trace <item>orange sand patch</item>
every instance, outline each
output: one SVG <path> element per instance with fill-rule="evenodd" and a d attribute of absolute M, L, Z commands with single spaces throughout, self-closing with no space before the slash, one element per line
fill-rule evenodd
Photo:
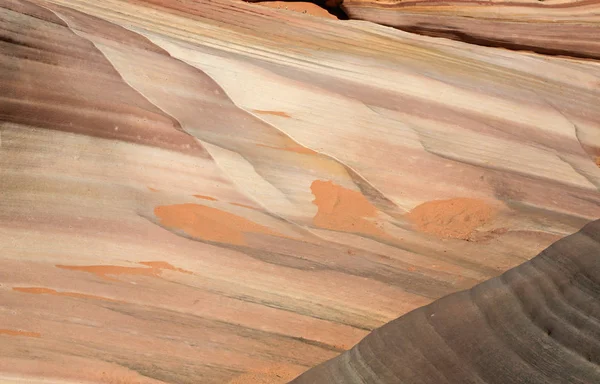
<path fill-rule="evenodd" d="M 329 181 L 315 180 L 311 185 L 311 190 L 316 199 L 312 203 L 318 206 L 318 211 L 313 219 L 313 223 L 318 227 L 340 231 L 365 234 L 377 237 L 390 237 L 373 221 L 366 218 L 374 218 L 377 214 L 377 209 L 359 192 L 353 191 Z"/>
<path fill-rule="evenodd" d="M 159 218 L 162 225 L 172 228 L 181 230 L 191 236 L 209 241 L 239 245 L 246 245 L 245 233 L 257 233 L 283 237 L 284 236 L 266 227 L 258 224 L 237 215 L 214 208 L 202 205 L 187 203 L 189 204 L 181 204 L 165 206 L 159 206 L 155 208 L 154 213 Z"/>
<path fill-rule="evenodd" d="M 313 16 L 322 17 L 333 19 L 338 19 L 336 17 L 328 12 L 324 9 L 320 7 L 315 4 L 306 2 L 296 2 L 274 1 L 264 1 L 255 3 L 267 7 L 277 9 L 282 9 L 308 14 Z"/>
<path fill-rule="evenodd" d="M 13 287 L 13 291 L 32 294 L 49 294 L 51 295 L 62 296 L 80 298 L 92 299 L 113 302 L 121 302 L 121 301 L 108 298 L 100 296 L 84 294 L 80 293 L 72 292 L 60 292 L 53 289 L 46 288 L 42 287 Z"/>
<path fill-rule="evenodd" d="M 271 367 L 243 374 L 226 383 L 229 384 L 274 384 L 287 383 L 301 374 L 303 370 L 296 368 L 297 369 L 283 366 Z"/>
<path fill-rule="evenodd" d="M 35 332 L 31 332 L 16 330 L 4 329 L 0 329 L 0 335 L 17 336 L 31 337 L 36 338 L 40 338 L 42 334 Z"/>
<path fill-rule="evenodd" d="M 110 280 L 114 280 L 107 276 L 112 275 L 137 275 L 158 277 L 164 269 L 187 273 L 191 273 L 192 272 L 175 267 L 168 263 L 158 261 L 160 262 L 141 262 L 139 263 L 149 267 L 150 268 L 142 267 L 128 267 L 108 265 L 76 266 L 58 265 L 55 266 L 59 268 L 69 270 L 86 272 L 94 274 L 102 278 Z"/>
<path fill-rule="evenodd" d="M 261 110 L 251 110 L 254 112 L 260 114 L 271 115 L 283 117 L 287 118 L 291 118 L 291 116 L 290 115 L 286 113 L 281 111 Z"/>
<path fill-rule="evenodd" d="M 261 144 L 256 144 L 257 146 L 274 149 L 303 154 L 314 154 L 318 153 L 308 148 L 304 147 L 300 145 L 295 145 L 295 144 L 291 146 L 281 148 L 279 147 L 272 146 Z"/>
<path fill-rule="evenodd" d="M 498 209 L 481 200 L 468 198 L 454 198 L 447 200 L 438 200 L 426 202 L 414 208 L 406 217 L 412 221 L 420 231 L 428 233 L 444 238 L 452 238 L 468 240 L 473 232 L 479 227 L 493 219 Z"/>
<path fill-rule="evenodd" d="M 214 198 L 209 196 L 202 195 L 196 194 L 197 195 L 192 195 L 195 197 L 201 199 L 213 201 L 217 201 L 218 200 Z"/>
<path fill-rule="evenodd" d="M 600 166 L 600 156 L 599 156 L 595 158 L 595 163 L 599 168 Z"/>
<path fill-rule="evenodd" d="M 152 192 L 157 192 L 160 190 L 147 186 L 147 189 L 151 191 Z"/>

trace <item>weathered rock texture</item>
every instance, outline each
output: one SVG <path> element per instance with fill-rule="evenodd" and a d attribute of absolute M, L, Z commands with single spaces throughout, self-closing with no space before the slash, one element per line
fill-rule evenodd
<path fill-rule="evenodd" d="M 322 384 L 463 383 L 600 383 L 600 220 L 589 224 L 580 231 L 555 243 L 531 260 L 497 277 L 466 291 L 450 295 L 409 313 L 375 330 L 349 351 L 309 371 L 292 381 L 293 384 Z"/>
<path fill-rule="evenodd" d="M 0 0 L 0 382 L 39 383 L 167 383 L 284 382 L 349 348 L 382 324 L 443 296 L 469 288 L 531 258 L 547 246 L 600 216 L 600 108 L 600 66 L 596 63 L 499 50 L 415 35 L 361 21 L 342 22 L 235 1 L 84 0 Z"/>
<path fill-rule="evenodd" d="M 516 0 L 496 1 L 458 0 L 448 1 L 426 0 L 407 1 L 397 0 L 345 0 L 341 6 L 350 18 L 370 21 L 428 35 L 448 37 L 472 43 L 521 50 L 528 50 L 548 54 L 600 59 L 600 2 L 596 0 Z"/>

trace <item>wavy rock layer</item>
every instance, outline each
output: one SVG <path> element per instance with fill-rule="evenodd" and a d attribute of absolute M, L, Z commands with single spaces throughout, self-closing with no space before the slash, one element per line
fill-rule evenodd
<path fill-rule="evenodd" d="M 226 0 L 197 1 L 109 0 L 99 2 L 0 0 L 0 377 L 1 382 L 104 383 L 215 383 L 269 380 L 283 382 L 347 349 L 382 324 L 445 295 L 469 288 L 527 260 L 552 243 L 600 216 L 600 146 L 600 68 L 596 63 L 509 52 L 418 36 L 364 22 L 346 23 Z"/>
<path fill-rule="evenodd" d="M 600 3 L 596 0 L 531 0 L 483 1 L 458 0 L 454 1 L 434 1 L 428 0 L 406 1 L 389 0 L 383 1 L 359 0 L 344 0 L 342 8 L 350 18 L 370 21 L 403 29 L 403 30 L 435 36 L 442 36 L 477 44 L 514 49 L 533 51 L 546 54 L 600 59 Z"/>
<path fill-rule="evenodd" d="M 307 372 L 291 382 L 297 384 L 342 383 L 346 384 L 427 383 L 600 383 L 600 221 L 595 221 L 578 232 L 555 243 L 533 259 L 497 277 L 466 291 L 450 295 L 409 313 L 375 330 L 349 351 Z"/>

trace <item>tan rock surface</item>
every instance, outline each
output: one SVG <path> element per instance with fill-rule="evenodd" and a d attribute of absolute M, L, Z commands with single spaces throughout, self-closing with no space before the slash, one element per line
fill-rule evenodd
<path fill-rule="evenodd" d="M 260 1 L 255 3 L 259 5 L 277 9 L 286 10 L 297 12 L 314 16 L 323 17 L 331 19 L 338 19 L 323 8 L 315 4 L 308 2 L 297 2 L 275 1 Z"/>
<path fill-rule="evenodd" d="M 502 384 L 523 382 L 545 384 L 596 383 L 600 381 L 600 324 L 597 320 L 600 312 L 600 219 L 587 225 L 577 233 L 559 240 L 532 259 L 471 289 L 446 296 L 396 319 L 373 331 L 350 350 L 306 372 L 289 384 L 363 384 L 368 383 L 393 384 L 406 382 L 427 384 L 450 383 Z"/>
<path fill-rule="evenodd" d="M 366 20 L 432 36 L 441 36 L 477 44 L 520 50 L 527 50 L 546 54 L 600 59 L 600 2 L 596 0 L 493 0 L 489 1 L 469 0 L 438 1 L 433 0 L 344 0 L 341 6 L 345 13 L 352 19 Z"/>
<path fill-rule="evenodd" d="M 0 0 L 0 90 L 0 381 L 70 383 L 221 383 L 255 376 L 281 382 L 350 348 L 375 327 L 444 295 L 470 287 L 528 259 L 553 242 L 600 216 L 600 170 L 595 163 L 600 155 L 600 67 L 597 63 L 513 52 L 424 37 L 358 21 L 342 22 L 227 0 L 202 1 L 108 0 L 100 2 Z M 484 220 L 467 220 L 463 210 L 446 210 L 451 216 L 417 215 L 420 207 L 454 199 L 477 201 L 494 209 Z M 459 236 L 447 236 L 420 226 L 415 215 L 435 224 L 452 221 Z"/>

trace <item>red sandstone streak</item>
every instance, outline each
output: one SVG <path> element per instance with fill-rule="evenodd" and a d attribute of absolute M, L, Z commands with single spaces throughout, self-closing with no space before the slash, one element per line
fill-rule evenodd
<path fill-rule="evenodd" d="M 193 195 L 193 196 L 199 199 L 202 199 L 212 201 L 218 201 L 217 199 L 210 196 L 203 195 L 197 194 Z"/>
<path fill-rule="evenodd" d="M 285 147 L 277 147 L 268 145 L 260 144 L 255 144 L 258 146 L 268 148 L 285 151 L 297 153 L 302 154 L 316 154 L 318 153 L 308 148 L 304 147 L 300 145 L 293 145 Z"/>
<path fill-rule="evenodd" d="M 20 336 L 36 338 L 40 338 L 41 334 L 37 332 L 31 332 L 18 330 L 4 329 L 0 329 L 0 335 L 15 336 Z"/>
<path fill-rule="evenodd" d="M 161 275 L 161 274 L 164 269 L 187 273 L 191 273 L 192 272 L 175 267 L 168 263 L 158 261 L 160 262 L 140 262 L 140 264 L 150 267 L 149 268 L 143 267 L 129 267 L 109 265 L 74 266 L 62 265 L 56 265 L 56 267 L 63 269 L 91 273 L 105 279 L 112 280 L 108 275 L 137 275 L 157 277 Z"/>
<path fill-rule="evenodd" d="M 41 287 L 13 287 L 13 291 L 24 293 L 35 294 L 48 294 L 58 296 L 81 298 L 98 300 L 114 302 L 121 302 L 121 301 L 100 296 L 94 295 L 85 294 L 74 292 L 60 292 L 53 289 Z"/>
<path fill-rule="evenodd" d="M 255 110 L 257 109 L 253 110 L 252 111 L 259 114 L 272 115 L 282 117 L 289 118 L 292 117 L 288 114 L 284 112 L 280 111 L 260 110 Z"/>
<path fill-rule="evenodd" d="M 229 203 L 232 205 L 233 205 L 250 209 L 257 210 L 257 208 L 249 205 L 239 203 L 231 202 Z"/>

